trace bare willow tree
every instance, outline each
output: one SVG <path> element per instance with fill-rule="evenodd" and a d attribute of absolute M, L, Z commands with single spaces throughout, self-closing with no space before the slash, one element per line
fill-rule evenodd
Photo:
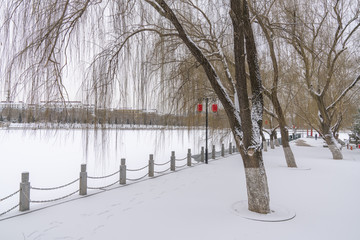
<path fill-rule="evenodd" d="M 268 80 L 268 84 L 264 84 L 264 94 L 272 103 L 274 111 L 264 108 L 267 114 L 276 119 L 279 125 L 282 145 L 286 161 L 288 167 L 296 168 L 297 166 L 294 155 L 289 144 L 289 134 L 284 111 L 282 105 L 287 103 L 280 103 L 279 96 L 279 86 L 281 83 L 282 78 L 281 71 L 282 66 L 279 66 L 279 61 L 282 45 L 285 42 L 281 42 L 277 36 L 276 28 L 272 25 L 275 20 L 276 23 L 278 14 L 273 8 L 276 8 L 276 0 L 271 1 L 257 2 L 252 3 L 250 2 L 250 8 L 255 17 L 257 22 L 261 29 L 264 35 L 265 41 L 267 45 L 267 51 L 270 57 L 272 67 L 270 71 L 273 78 Z M 270 139 L 273 143 L 273 135 L 277 132 L 271 131 Z"/>
<path fill-rule="evenodd" d="M 284 22 L 292 23 L 285 26 L 276 25 L 287 32 L 283 36 L 294 49 L 301 62 L 301 70 L 299 75 L 304 81 L 309 95 L 313 100 L 317 107 L 318 112 L 317 114 L 318 124 L 311 123 L 318 131 L 322 135 L 329 147 L 334 159 L 342 159 L 343 157 L 341 152 L 337 145 L 332 133 L 336 123 L 335 117 L 340 116 L 338 108 L 360 80 L 360 76 L 358 72 L 359 68 L 349 68 L 352 70 L 345 76 L 341 74 L 341 66 L 346 64 L 351 61 L 358 51 L 358 47 L 356 44 L 360 27 L 359 17 L 360 15 L 360 1 L 340 0 L 333 1 L 327 0 L 320 0 L 316 1 L 283 1 L 282 4 Z"/>
<path fill-rule="evenodd" d="M 22 76 L 24 86 L 30 86 L 32 91 L 44 89 L 49 91 L 49 97 L 55 93 L 64 98 L 63 77 L 64 71 L 74 61 L 94 56 L 86 76 L 87 80 L 83 87 L 91 90 L 92 98 L 97 105 L 105 106 L 111 104 L 111 100 L 118 95 L 117 91 L 126 88 L 119 94 L 124 97 L 129 87 L 136 87 L 142 102 L 147 101 L 150 93 L 152 100 L 158 92 L 151 91 L 150 86 L 157 86 L 161 89 L 172 91 L 179 88 L 179 82 L 166 79 L 166 71 L 177 65 L 159 63 L 159 71 L 149 71 L 146 59 L 152 53 L 151 48 L 157 43 L 156 39 L 161 38 L 159 47 L 166 42 L 167 46 L 173 46 L 164 50 L 180 60 L 184 53 L 193 57 L 206 76 L 209 84 L 224 108 L 245 168 L 249 210 L 264 214 L 270 213 L 268 185 L 261 150 L 261 135 L 263 104 L 261 79 L 259 70 L 255 40 L 250 19 L 247 0 L 213 1 L 193 1 L 189 0 L 173 1 L 158 0 L 130 1 L 126 0 L 112 1 L 81 1 L 63 0 L 59 1 L 19 0 L 10 2 L 6 9 L 7 15 L 5 27 L 5 33 L 9 34 L 9 42 L 15 39 L 21 43 L 12 49 L 15 54 L 9 64 L 7 79 L 12 82 L 15 76 Z M 217 31 L 222 28 L 231 33 L 232 39 L 224 45 L 218 40 L 222 33 Z M 213 55 L 220 59 L 220 67 L 215 68 L 212 59 Z M 231 57 L 235 71 L 234 77 L 229 70 L 229 61 Z M 150 79 L 164 78 L 159 84 L 149 84 Z M 196 24 L 208 25 L 202 33 Z M 219 19 L 212 16 L 212 11 L 217 11 Z M 135 79 L 131 82 L 124 81 L 130 76 Z M 227 60 L 224 49 L 230 52 Z M 32 94 L 34 99 L 42 96 Z M 222 19 L 226 19 L 224 27 Z M 203 7 L 209 10 L 204 12 Z M 247 77 L 248 70 L 249 84 Z"/>

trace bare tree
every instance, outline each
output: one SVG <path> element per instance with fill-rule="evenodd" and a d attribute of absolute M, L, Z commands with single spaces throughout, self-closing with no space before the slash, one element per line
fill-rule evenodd
<path fill-rule="evenodd" d="M 323 137 L 328 145 L 334 159 L 342 159 L 343 157 L 340 150 L 337 146 L 332 131 L 335 116 L 338 111 L 338 107 L 344 99 L 352 90 L 360 80 L 360 75 L 356 73 L 356 69 L 341 80 L 339 70 L 340 66 L 349 62 L 352 54 L 358 51 L 355 38 L 360 26 L 358 19 L 360 15 L 359 5 L 359 1 L 339 1 L 320 0 L 318 1 L 295 1 L 290 3 L 286 0 L 283 4 L 283 9 L 285 14 L 284 21 L 288 25 L 276 24 L 276 26 L 284 30 L 287 34 L 283 36 L 294 49 L 302 63 L 300 76 L 303 78 L 307 90 L 317 107 L 318 112 L 317 116 L 318 122 L 315 127 Z M 311 125 L 315 125 L 313 121 Z"/>
<path fill-rule="evenodd" d="M 129 88 L 122 80 L 122 74 L 130 72 L 137 76 L 135 81 L 128 85 L 133 85 L 143 97 L 141 101 L 147 103 L 149 88 L 147 67 L 144 63 L 149 47 L 155 38 L 161 38 L 174 44 L 172 49 L 165 49 L 176 56 L 182 56 L 184 49 L 193 56 L 199 66 L 201 66 L 214 92 L 224 108 L 238 148 L 241 154 L 245 170 L 249 210 L 265 214 L 270 212 L 268 187 L 261 149 L 261 134 L 263 105 L 261 77 L 260 76 L 255 41 L 246 0 L 230 0 L 230 4 L 226 2 L 212 2 L 211 6 L 218 8 L 220 19 L 231 19 L 232 32 L 233 38 L 227 45 L 232 51 L 234 58 L 235 77 L 231 75 L 227 60 L 220 44 L 214 42 L 217 22 L 200 8 L 207 5 L 200 1 L 196 4 L 189 0 L 174 2 L 159 0 L 103 2 L 93 1 L 72 1 L 68 0 L 56 1 L 19 1 L 12 3 L 8 16 L 8 30 L 12 25 L 10 20 L 19 23 L 23 31 L 29 31 L 28 25 L 32 27 L 30 32 L 26 32 L 20 48 L 15 49 L 17 53 L 10 63 L 8 79 L 12 81 L 16 63 L 22 63 L 22 72 L 29 72 L 31 90 L 38 90 L 43 86 L 54 86 L 62 97 L 64 91 L 62 82 L 64 70 L 68 63 L 78 57 L 73 51 L 90 51 L 95 57 L 90 66 L 87 83 L 83 85 L 85 89 L 91 90 L 96 105 L 104 106 L 110 104 L 111 100 L 115 96 L 114 92 L 121 87 Z M 92 40 L 101 46 L 86 49 L 87 44 L 82 44 L 83 32 L 81 26 L 89 22 L 97 24 L 105 19 L 111 19 L 111 25 L 106 20 L 97 31 L 101 36 L 99 41 Z M 198 23 L 207 25 L 208 32 L 197 34 L 189 34 Z M 162 81 L 163 89 L 179 88 L 177 81 Z M 222 61 L 217 70 L 212 63 L 211 57 L 215 55 Z M 246 67 L 248 67 L 250 86 L 246 77 Z M 72 46 L 72 40 L 79 44 Z M 158 69 L 161 73 L 163 65 Z M 198 13 L 197 18 L 192 14 Z M 14 37 L 20 37 L 20 33 Z M 136 59 L 132 59 L 135 53 Z M 224 28 L 229 29 L 227 24 Z M 176 43 L 179 39 L 181 44 Z"/>
<path fill-rule="evenodd" d="M 286 122 L 285 115 L 278 96 L 279 86 L 281 78 L 279 68 L 281 68 L 278 63 L 278 59 L 280 56 L 280 50 L 277 50 L 275 44 L 276 31 L 272 26 L 272 22 L 273 20 L 271 14 L 270 15 L 273 6 L 276 1 L 271 1 L 269 2 L 265 2 L 259 6 L 254 6 L 250 4 L 251 9 L 258 23 L 264 34 L 266 42 L 268 47 L 268 51 L 270 56 L 272 68 L 272 79 L 271 83 L 269 87 L 265 87 L 264 83 L 264 94 L 268 97 L 272 104 L 274 108 L 275 112 L 271 112 L 269 109 L 265 109 L 267 113 L 276 119 L 279 125 L 281 136 L 282 145 L 286 161 L 288 167 L 296 168 L 297 167 L 294 155 L 289 144 L 289 135 Z M 271 142 L 273 146 L 273 135 L 277 132 L 271 131 L 270 137 Z M 262 13 L 260 9 L 264 9 Z"/>

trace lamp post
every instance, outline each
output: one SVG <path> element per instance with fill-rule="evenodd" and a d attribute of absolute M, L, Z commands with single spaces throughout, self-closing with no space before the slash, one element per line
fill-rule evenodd
<path fill-rule="evenodd" d="M 206 121 L 206 137 L 205 154 L 205 164 L 208 164 L 208 106 L 209 98 L 204 98 L 205 100 L 205 105 Z M 212 106 L 212 110 L 214 113 L 217 112 L 217 104 L 213 104 Z M 202 112 L 202 103 L 198 104 L 198 111 L 201 112 Z"/>

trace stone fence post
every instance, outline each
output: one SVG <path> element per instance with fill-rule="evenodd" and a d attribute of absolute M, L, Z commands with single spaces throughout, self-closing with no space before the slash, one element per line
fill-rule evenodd
<path fill-rule="evenodd" d="M 79 186 L 80 187 L 79 194 L 82 195 L 87 195 L 87 179 L 86 164 L 81 164 L 81 168 Z"/>
<path fill-rule="evenodd" d="M 215 149 L 215 145 L 212 145 L 212 159 L 215 159 L 216 155 Z"/>
<path fill-rule="evenodd" d="M 126 159 L 124 158 L 121 159 L 120 172 L 120 182 L 118 182 L 122 185 L 125 185 L 126 183 Z"/>
<path fill-rule="evenodd" d="M 204 147 L 201 147 L 201 156 L 200 161 L 203 162 L 204 162 L 205 153 L 204 152 Z"/>
<path fill-rule="evenodd" d="M 150 154 L 149 157 L 149 162 L 148 173 L 149 177 L 154 177 L 154 163 L 153 154 Z"/>
<path fill-rule="evenodd" d="M 20 186 L 19 203 L 19 211 L 26 211 L 30 209 L 30 187 L 29 176 L 29 172 L 23 172 L 22 174 Z"/>
<path fill-rule="evenodd" d="M 232 142 L 230 142 L 229 145 L 229 154 L 232 154 L 232 149 L 233 151 L 232 146 Z"/>
<path fill-rule="evenodd" d="M 221 156 L 224 157 L 225 156 L 225 152 L 224 145 L 222 142 L 221 149 Z"/>
<path fill-rule="evenodd" d="M 170 169 L 171 171 L 175 171 L 175 166 L 176 168 L 175 161 L 175 151 L 172 151 L 171 154 Z"/>
<path fill-rule="evenodd" d="M 188 149 L 187 158 L 187 166 L 191 166 L 192 165 L 191 160 L 191 149 Z"/>

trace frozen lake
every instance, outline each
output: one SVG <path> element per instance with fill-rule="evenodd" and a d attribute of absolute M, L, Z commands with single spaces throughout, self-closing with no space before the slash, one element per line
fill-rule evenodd
<path fill-rule="evenodd" d="M 56 130 L 0 130 L 0 147 L 1 157 L 0 180 L 0 199 L 18 190 L 22 172 L 29 172 L 31 186 L 40 187 L 53 187 L 65 184 L 79 177 L 80 165 L 86 163 L 89 176 L 103 176 L 118 171 L 121 158 L 126 158 L 127 167 L 131 169 L 142 167 L 148 165 L 149 154 L 153 154 L 156 163 L 163 163 L 170 160 L 171 151 L 175 151 L 177 158 L 185 158 L 188 148 L 191 148 L 193 154 L 199 153 L 205 144 L 205 131 L 197 129 L 153 130 L 71 130 L 60 129 Z M 222 141 L 227 147 L 231 138 L 228 136 L 222 137 L 216 132 L 209 131 L 209 150 L 214 143 L 218 152 Z M 52 196 L 63 195 L 62 191 L 39 193 L 32 191 L 31 199 L 47 199 Z M 0 212 L 18 201 L 18 197 L 13 197 L 12 201 L 0 204 Z M 115 178 L 97 181 L 95 184 L 91 182 L 87 184 L 101 186 L 115 180 L 117 176 Z M 67 188 L 64 192 L 70 192 Z M 72 187 L 77 188 L 77 184 Z"/>

